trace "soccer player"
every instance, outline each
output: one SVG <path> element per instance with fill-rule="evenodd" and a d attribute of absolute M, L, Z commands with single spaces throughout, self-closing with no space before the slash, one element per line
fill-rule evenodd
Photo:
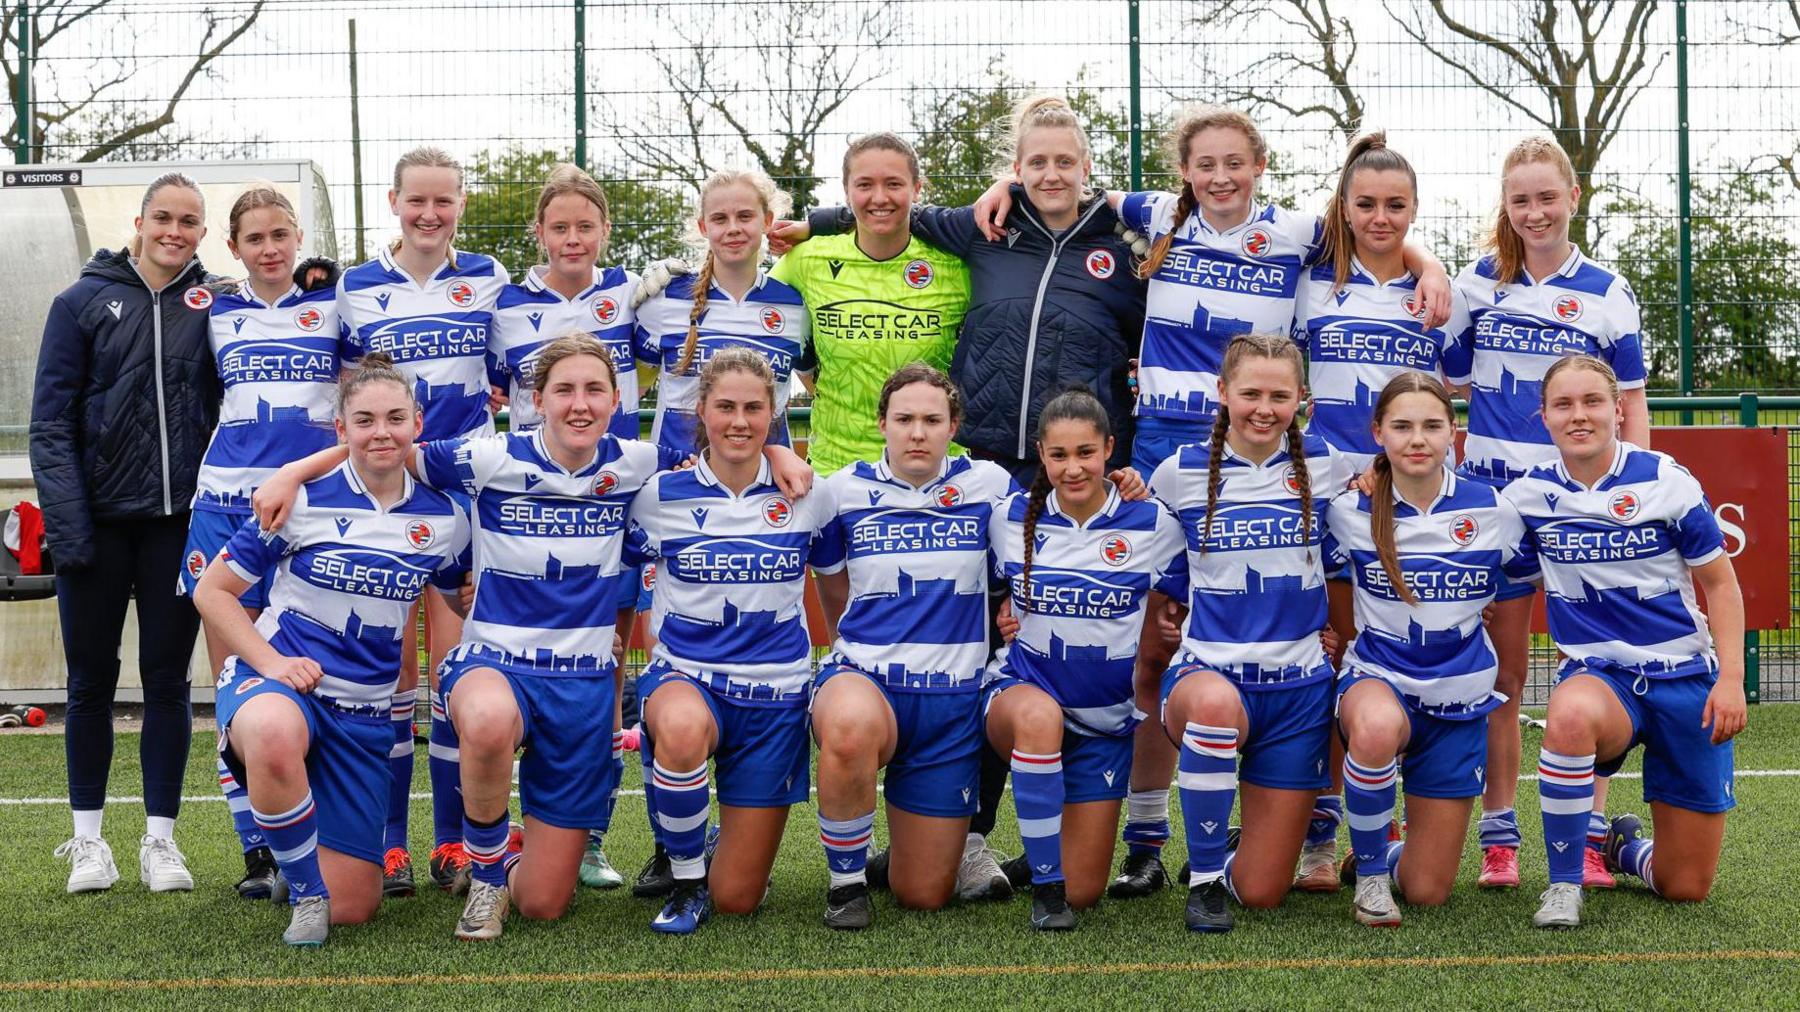
<path fill-rule="evenodd" d="M 1603 842 L 1608 869 L 1632 875 L 1665 899 L 1693 902 L 1708 896 L 1720 856 L 1727 812 L 1734 806 L 1732 738 L 1746 726 L 1742 596 L 1711 506 L 1695 478 L 1671 458 L 1619 438 L 1630 406 L 1612 367 L 1597 356 L 1579 355 L 1558 359 L 1542 376 L 1542 417 L 1558 456 L 1534 467 L 1502 493 L 1520 510 L 1542 567 L 1551 635 L 1564 659 L 1551 699 L 1537 774 L 1550 879 L 1533 923 L 1540 928 L 1571 928 L 1580 924 L 1584 859 L 1595 777 L 1614 774 L 1632 748 L 1644 746 L 1643 793 L 1657 834 L 1654 848 L 1637 815 L 1621 815 L 1611 821 Z M 1705 595 L 1707 614 L 1696 607 L 1695 584 Z"/>
<path fill-rule="evenodd" d="M 251 515 L 250 495 L 279 466 L 336 442 L 332 429 L 340 367 L 339 326 L 335 298 L 336 266 L 326 259 L 308 262 L 324 270 L 314 285 L 295 270 L 303 234 L 290 200 L 271 186 L 264 184 L 249 187 L 231 206 L 227 247 L 246 266 L 247 279 L 214 294 L 210 308 L 210 343 L 224 391 L 220 421 L 201 461 L 178 592 L 190 595 L 207 566 Z M 247 793 L 221 758 L 218 773 L 244 854 L 245 874 L 235 888 L 243 898 L 267 899 L 273 890 L 277 867 L 266 840 L 252 817 Z M 267 605 L 272 571 L 239 598 L 252 622 Z M 208 637 L 209 670 L 222 671 L 228 650 Z"/>
<path fill-rule="evenodd" d="M 1136 371 L 1138 419 L 1131 460 L 1140 473 L 1149 473 L 1179 446 L 1206 442 L 1217 405 L 1217 371 L 1229 342 L 1238 334 L 1291 332 L 1299 283 L 1320 248 L 1324 228 L 1319 218 L 1257 201 L 1255 189 L 1268 164 L 1268 146 L 1254 122 L 1240 111 L 1205 105 L 1183 112 L 1170 131 L 1168 156 L 1183 180 L 1180 192 L 1107 193 L 1125 226 L 1151 242 L 1136 271 L 1148 281 L 1147 308 Z M 1138 733 L 1125 836 L 1129 853 L 1110 894 L 1121 899 L 1146 895 L 1166 883 L 1159 853 L 1168 836 L 1167 790 L 1176 755 L 1159 733 L 1148 725 Z M 1441 325 L 1447 316 L 1449 285 L 1442 266 L 1416 243 L 1403 248 L 1402 262 L 1417 275 L 1428 327 Z M 1147 625 L 1138 668 L 1140 706 L 1150 706 L 1172 649 L 1156 629 Z M 1009 203 L 998 183 L 977 202 L 977 220 L 993 239 Z M 1151 612 L 1165 611 L 1166 602 L 1156 601 Z"/>
<path fill-rule="evenodd" d="M 767 359 L 777 387 L 769 440 L 778 445 L 790 445 L 785 414 L 794 364 L 807 342 L 809 322 L 799 291 L 759 271 L 765 235 L 777 216 L 787 213 L 789 200 L 764 173 L 745 171 L 715 172 L 702 184 L 697 229 L 707 248 L 697 273 L 677 278 L 638 308 L 635 333 L 640 356 L 659 370 L 653 440 L 685 457 L 697 449 L 697 390 L 700 370 L 713 353 L 728 347 L 748 347 Z"/>
<path fill-rule="evenodd" d="M 1592 261 L 1569 240 L 1569 223 L 1580 197 L 1572 166 L 1564 150 L 1547 137 L 1528 137 L 1511 148 L 1502 165 L 1502 198 L 1487 244 L 1489 253 L 1465 269 L 1455 281 L 1472 321 L 1448 356 L 1446 373 L 1469 401 L 1468 433 L 1464 448 L 1463 475 L 1501 487 L 1556 456 L 1551 434 L 1538 414 L 1544 374 L 1558 360 L 1577 351 L 1596 355 L 1613 367 L 1622 391 L 1622 440 L 1646 448 L 1650 439 L 1639 309 L 1626 278 Z M 1520 840 L 1514 806 L 1520 757 L 1519 703 L 1527 675 L 1532 584 L 1511 584 L 1501 589 L 1488 626 L 1499 658 L 1498 689 L 1509 701 L 1489 715 L 1488 777 L 1479 832 L 1483 863 L 1479 884 L 1490 889 L 1518 886 L 1517 850 Z M 1599 850 L 1606 830 L 1603 786 L 1596 791 L 1583 879 L 1588 887 L 1613 887 Z"/>
<path fill-rule="evenodd" d="M 1342 487 L 1348 469 L 1320 437 L 1302 434 L 1298 413 L 1304 397 L 1301 352 L 1285 335 L 1246 335 L 1234 338 L 1220 364 L 1219 405 L 1210 442 L 1182 448 L 1158 467 L 1149 488 L 1179 515 L 1187 538 L 1190 608 L 1179 651 L 1162 679 L 1160 712 L 1168 740 L 1179 744 L 1179 783 L 1190 865 L 1186 921 L 1190 931 L 1223 932 L 1234 926 L 1226 895 L 1250 907 L 1273 907 L 1287 894 L 1317 790 L 1326 784 L 1332 670 L 1319 640 L 1327 615 L 1320 523 L 1328 491 Z M 1226 828 L 1242 781 L 1242 841 L 1233 851 Z"/>
<path fill-rule="evenodd" d="M 1372 492 L 1351 488 L 1332 500 L 1327 515 L 1327 567 L 1342 570 L 1354 589 L 1354 602 L 1334 602 L 1333 624 L 1354 626 L 1338 685 L 1337 721 L 1347 746 L 1342 776 L 1352 833 L 1356 920 L 1369 926 L 1397 926 L 1402 919 L 1392 893 L 1396 884 L 1408 903 L 1440 906 L 1451 893 L 1474 800 L 1482 791 L 1486 749 L 1485 716 L 1503 701 L 1494 691 L 1496 661 L 1481 618 L 1508 573 L 1515 579 L 1536 578 L 1535 554 L 1523 545 L 1524 527 L 1516 509 L 1488 485 L 1455 475 L 1448 467 L 1455 431 L 1455 409 L 1439 377 L 1406 370 L 1385 383 L 1373 406 L 1372 431 L 1381 451 L 1372 461 Z M 1404 771 L 1407 856 L 1401 864 L 1402 843 L 1390 840 L 1398 776 Z"/>
<path fill-rule="evenodd" d="M 879 459 L 886 444 L 874 423 L 879 395 L 895 369 L 917 360 L 941 369 L 948 368 L 970 296 L 969 270 L 960 258 L 926 244 L 911 231 L 910 210 L 924 182 L 915 150 L 893 133 L 873 133 L 851 140 L 843 159 L 843 180 L 856 228 L 849 234 L 820 238 L 797 247 L 777 262 L 770 275 L 803 295 L 810 320 L 809 341 L 796 368 L 813 393 L 809 458 L 820 474 L 831 474 L 854 462 Z"/>
<path fill-rule="evenodd" d="M 1322 219 L 1323 231 L 1319 257 L 1302 275 L 1296 300 L 1294 338 L 1308 356 L 1313 408 L 1308 430 L 1321 436 L 1360 473 L 1366 471 L 1380 450 L 1371 426 L 1371 409 L 1388 380 L 1411 369 L 1441 375 L 1446 347 L 1468 326 L 1462 298 L 1452 291 L 1449 320 L 1440 327 L 1426 327 L 1418 279 L 1404 264 L 1404 243 L 1418 208 L 1417 176 L 1404 156 L 1387 146 L 1384 132 L 1363 135 L 1352 144 Z M 1342 757 L 1333 749 L 1333 788 L 1317 800 L 1294 885 L 1306 891 L 1334 891 L 1339 887 L 1335 840 L 1343 811 L 1342 787 L 1336 780 Z M 1336 613 L 1349 614 L 1351 588 L 1335 578 L 1326 587 Z"/>
<path fill-rule="evenodd" d="M 764 898 L 789 808 L 808 795 L 807 688 L 811 647 L 803 607 L 807 563 L 829 518 L 825 499 L 815 493 L 797 501 L 778 486 L 765 455 L 777 394 L 773 372 L 760 351 L 738 346 L 715 351 L 701 370 L 696 398 L 702 453 L 694 469 L 654 477 L 632 503 L 630 547 L 638 561 L 658 560 L 651 617 L 657 640 L 638 687 L 661 838 L 670 856 L 675 887 L 650 927 L 661 933 L 691 934 L 709 919 L 715 904 L 724 913 L 751 914 Z M 709 756 L 715 764 L 720 808 L 718 841 L 708 869 Z"/>
<path fill-rule="evenodd" d="M 370 920 L 381 900 L 391 707 L 408 612 L 428 581 L 450 590 L 461 583 L 468 518 L 450 497 L 415 483 L 404 473 L 405 454 L 422 426 L 411 383 L 380 353 L 370 353 L 343 379 L 337 399 L 337 434 L 347 445 L 348 459 L 296 491 L 292 513 L 281 533 L 262 534 L 255 519 L 247 520 L 205 572 L 193 594 L 210 638 L 230 651 L 217 687 L 220 756 L 247 787 L 253 814 L 283 872 L 292 914 L 283 938 L 289 945 L 320 946 L 332 924 Z M 239 597 L 271 575 L 268 606 L 253 625 Z"/>
<path fill-rule="evenodd" d="M 956 888 L 975 803 L 980 758 L 979 673 L 988 653 L 988 525 L 994 505 L 1015 486 L 999 464 L 945 454 L 960 418 L 960 392 L 939 369 L 919 362 L 895 370 L 881 391 L 875 407 L 887 447 L 874 461 L 857 463 L 827 477 L 819 494 L 830 501 L 834 515 L 816 568 L 825 615 L 837 633 L 833 651 L 820 664 L 812 707 L 813 730 L 818 740 L 819 823 L 830 874 L 825 920 L 833 928 L 857 931 L 871 922 L 866 865 L 874 818 L 877 774 L 884 765 L 890 843 L 886 882 L 902 905 L 930 911 L 944 906 Z"/>
<path fill-rule="evenodd" d="M 538 357 L 558 336 L 585 332 L 604 345 L 612 356 L 620 402 L 608 429 L 621 441 L 639 438 L 639 380 L 636 368 L 632 304 L 639 277 L 620 266 L 599 267 L 612 228 L 606 196 L 590 175 L 566 162 L 552 167 L 538 198 L 532 229 L 548 263 L 530 268 L 520 283 L 504 285 L 496 301 L 487 355 L 489 379 L 504 392 L 510 407 L 509 431 L 525 432 L 541 423 L 533 398 Z M 616 788 L 602 821 L 592 828 L 580 871 L 583 886 L 614 889 L 624 881 L 605 855 L 604 839 L 616 802 Z M 459 820 L 437 826 L 433 863 L 466 866 Z M 617 614 L 619 643 L 627 636 L 636 606 L 637 578 L 621 579 Z M 623 734 L 614 719 L 612 753 L 616 784 L 623 773 Z M 623 668 L 615 665 L 615 702 L 621 696 Z"/>
<path fill-rule="evenodd" d="M 504 267 L 485 255 L 457 252 L 452 245 L 456 224 L 466 202 L 461 165 L 439 148 L 419 147 L 403 155 L 396 164 L 389 205 L 399 221 L 401 236 L 370 261 L 347 270 L 339 281 L 337 301 L 348 357 L 375 350 L 390 354 L 400 371 L 412 380 L 423 415 L 427 441 L 492 433 L 486 360 L 494 302 L 509 278 Z M 414 888 L 407 829 L 413 762 L 413 707 L 418 677 L 416 651 L 402 651 L 404 667 L 393 707 L 394 737 L 383 889 L 388 896 L 410 896 Z M 429 869 L 435 885 L 458 892 L 467 885 L 467 860 L 453 844 L 462 813 L 457 791 L 457 743 L 434 686 L 428 756 L 436 846 Z M 461 620 L 440 595 L 429 588 L 423 597 L 431 678 L 461 633 Z"/>
<path fill-rule="evenodd" d="M 1179 521 L 1156 500 L 1126 501 L 1104 474 L 1114 448 L 1107 411 L 1098 399 L 1082 388 L 1052 397 L 1038 416 L 1040 467 L 1029 492 L 1013 494 L 998 505 L 988 531 L 996 568 L 1010 588 L 1009 604 L 1017 632 L 986 669 L 983 698 L 986 736 L 995 751 L 1009 759 L 1024 854 L 1004 866 L 1016 888 L 1032 887 L 1031 927 L 1040 930 L 1072 930 L 1075 910 L 1094 906 L 1107 886 L 1129 774 L 1133 728 L 1146 716 L 1134 705 L 1135 646 L 1151 587 L 1178 599 L 1185 591 L 1186 547 Z"/>

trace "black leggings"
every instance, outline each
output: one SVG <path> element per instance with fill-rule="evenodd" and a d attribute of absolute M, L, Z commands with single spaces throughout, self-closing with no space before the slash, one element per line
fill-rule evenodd
<path fill-rule="evenodd" d="M 113 748 L 112 709 L 119 676 L 122 630 L 128 603 L 135 596 L 139 638 L 139 666 L 145 709 L 140 751 L 147 815 L 172 818 L 177 815 L 191 735 L 188 671 L 200 621 L 189 599 L 175 593 L 186 541 L 189 515 L 95 522 L 93 567 L 77 572 L 56 574 L 57 601 L 68 675 L 65 747 L 71 805 L 77 811 L 103 808 Z"/>

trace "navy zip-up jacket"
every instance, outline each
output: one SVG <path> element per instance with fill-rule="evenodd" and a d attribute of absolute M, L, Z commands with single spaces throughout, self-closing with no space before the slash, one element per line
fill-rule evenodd
<path fill-rule="evenodd" d="M 49 311 L 39 355 L 29 431 L 29 457 L 42 508 L 48 545 L 57 568 L 70 571 L 92 564 L 94 521 L 172 515 L 189 510 L 203 453 L 219 415 L 222 389 L 209 339 L 210 278 L 196 258 L 162 290 L 151 291 L 125 251 L 100 250 L 84 267 L 79 280 L 55 298 Z"/>
<path fill-rule="evenodd" d="M 1129 460 L 1133 401 L 1128 385 L 1129 363 L 1143 328 L 1146 285 L 1134 276 L 1132 251 L 1114 230 L 1119 218 L 1099 194 L 1081 206 L 1076 223 L 1060 233 L 1047 227 L 1020 184 L 1013 185 L 1004 241 L 988 241 L 975 227 L 973 208 L 914 207 L 912 231 L 925 241 L 965 260 L 971 268 L 972 296 L 952 360 L 951 375 L 964 396 L 964 417 L 955 439 L 962 445 L 1024 460 L 1035 458 L 1036 421 L 1046 401 L 1071 386 L 1083 386 L 1095 393 L 1108 412 L 1116 441 L 1115 464 Z M 815 235 L 847 231 L 854 223 L 847 208 L 828 208 L 813 212 L 807 220 Z"/>

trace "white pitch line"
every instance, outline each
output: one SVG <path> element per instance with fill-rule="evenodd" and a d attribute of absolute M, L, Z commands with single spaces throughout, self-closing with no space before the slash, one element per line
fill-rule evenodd
<path fill-rule="evenodd" d="M 0 806 L 68 806 L 68 797 L 44 797 L 10 798 L 0 797 Z M 1766 770 L 1739 770 L 1734 772 L 1734 778 L 1783 778 L 1800 777 L 1800 769 L 1770 769 Z M 197 803 L 220 802 L 225 800 L 222 794 L 185 795 L 180 799 L 184 803 Z M 106 804 L 142 804 L 145 800 L 140 796 L 108 796 Z M 1641 771 L 1615 774 L 1612 780 L 1637 780 L 1642 778 Z M 641 797 L 644 792 L 640 789 L 621 789 L 620 796 Z M 410 800 L 427 800 L 433 796 L 427 792 L 414 792 L 409 795 Z M 1521 782 L 1537 781 L 1536 775 L 1520 775 L 1517 779 Z M 509 797 L 516 798 L 520 795 L 515 790 Z"/>

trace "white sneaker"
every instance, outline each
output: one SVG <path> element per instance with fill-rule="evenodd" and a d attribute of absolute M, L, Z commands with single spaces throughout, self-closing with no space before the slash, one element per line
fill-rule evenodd
<path fill-rule="evenodd" d="M 477 879 L 471 882 L 467 899 L 454 933 L 457 938 L 465 940 L 492 940 L 501 937 L 505 920 L 509 910 L 509 892 L 505 886 L 495 886 Z"/>
<path fill-rule="evenodd" d="M 140 879 L 152 892 L 191 891 L 194 887 L 194 881 L 185 864 L 185 859 L 173 841 L 146 835 L 142 838 L 140 846 Z"/>
<path fill-rule="evenodd" d="M 968 901 L 1011 899 L 1013 890 L 995 855 L 986 845 L 985 837 L 971 832 L 965 842 L 965 849 L 958 870 L 956 893 L 959 898 Z"/>
<path fill-rule="evenodd" d="M 1375 927 L 1397 927 L 1402 921 L 1401 913 L 1392 896 L 1390 877 L 1385 874 L 1357 878 L 1354 907 L 1356 920 L 1363 925 Z"/>
<path fill-rule="evenodd" d="M 54 857 L 68 859 L 72 866 L 66 889 L 71 894 L 105 890 L 111 887 L 120 877 L 108 844 L 100 838 L 76 836 L 68 840 L 54 851 Z"/>
<path fill-rule="evenodd" d="M 1534 927 L 1552 929 L 1571 929 L 1579 926 L 1583 895 L 1580 883 L 1557 882 L 1550 885 L 1540 898 L 1541 907 L 1533 917 Z"/>
<path fill-rule="evenodd" d="M 1325 893 L 1338 892 L 1340 884 L 1335 841 L 1304 847 L 1300 857 L 1298 868 L 1292 887 L 1300 891 Z"/>

